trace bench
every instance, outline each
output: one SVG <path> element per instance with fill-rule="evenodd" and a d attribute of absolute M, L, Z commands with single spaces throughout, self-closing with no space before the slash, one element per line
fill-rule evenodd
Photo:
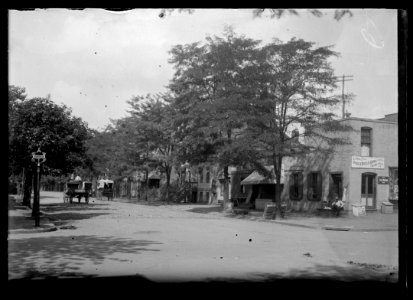
<path fill-rule="evenodd" d="M 337 217 L 339 216 L 339 212 L 337 215 L 337 211 L 334 210 L 330 208 L 317 208 L 317 215 L 324 216 L 332 216 Z"/>
<path fill-rule="evenodd" d="M 248 215 L 247 214 L 249 213 L 249 209 L 243 208 L 234 208 L 233 210 L 234 214 Z"/>

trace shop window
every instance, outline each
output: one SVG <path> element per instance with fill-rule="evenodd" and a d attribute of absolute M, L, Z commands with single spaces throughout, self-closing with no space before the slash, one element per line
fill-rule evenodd
<path fill-rule="evenodd" d="M 293 172 L 290 176 L 290 199 L 293 200 L 301 200 L 303 196 L 303 176 L 302 172 Z"/>
<path fill-rule="evenodd" d="M 319 201 L 321 200 L 322 192 L 322 176 L 320 172 L 310 172 L 307 176 L 307 196 L 308 200 L 313 201 Z"/>
<path fill-rule="evenodd" d="M 372 133 L 372 129 L 368 127 L 362 127 L 361 130 L 361 156 L 372 156 L 372 139 L 371 137 Z"/>

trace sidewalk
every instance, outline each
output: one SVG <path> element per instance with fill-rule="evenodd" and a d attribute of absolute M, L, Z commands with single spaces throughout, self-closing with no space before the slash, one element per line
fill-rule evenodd
<path fill-rule="evenodd" d="M 9 195 L 8 224 L 8 232 L 16 234 L 21 233 L 25 233 L 46 232 L 53 231 L 57 230 L 56 226 L 46 217 L 43 215 L 40 216 L 40 226 L 35 227 L 35 221 L 31 214 L 32 214 L 32 210 L 26 206 L 22 206 L 19 198 L 15 197 Z M 40 209 L 41 212 L 41 206 Z"/>
<path fill-rule="evenodd" d="M 35 227 L 35 220 L 31 215 L 32 211 L 28 208 L 24 208 L 18 205 L 15 209 L 9 210 L 8 232 L 13 234 L 24 233 L 46 232 L 53 231 L 57 230 L 57 227 L 46 217 L 40 215 L 40 226 Z"/>
<path fill-rule="evenodd" d="M 367 232 L 380 231 L 398 231 L 398 215 L 397 211 L 390 214 L 383 214 L 379 211 L 369 212 L 364 216 L 355 216 L 351 214 L 351 212 L 342 214 L 338 217 L 327 217 L 301 214 L 299 213 L 288 213 L 284 219 L 278 218 L 274 220 L 264 220 L 283 225 L 296 226 L 316 229 L 329 230 L 346 230 Z M 263 212 L 253 211 L 243 218 L 255 220 L 263 220 L 262 216 Z"/>

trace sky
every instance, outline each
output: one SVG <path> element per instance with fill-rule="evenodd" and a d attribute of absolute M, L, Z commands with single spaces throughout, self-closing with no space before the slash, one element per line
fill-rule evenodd
<path fill-rule="evenodd" d="M 9 61 L 9 84 L 25 88 L 28 98 L 49 96 L 58 104 L 64 104 L 72 109 L 72 114 L 83 119 L 92 129 L 103 130 L 114 119 L 125 117 L 129 108 L 127 101 L 136 96 L 166 92 L 166 88 L 174 73 L 173 67 L 168 61 L 171 57 L 169 52 L 174 45 L 205 41 L 206 36 L 222 36 L 226 26 L 232 26 L 236 34 L 259 40 L 266 44 L 277 38 L 285 42 L 295 37 L 314 42 L 316 47 L 332 45 L 334 50 L 340 53 L 340 57 L 330 60 L 337 76 L 352 75 L 354 80 L 345 82 L 345 92 L 355 94 L 354 100 L 346 107 L 353 117 L 366 118 L 380 118 L 398 111 L 397 9 L 354 9 L 352 17 L 344 16 L 339 22 L 334 19 L 334 10 L 323 10 L 323 17 L 317 18 L 305 10 L 298 10 L 300 16 L 288 15 L 278 19 L 269 17 L 265 12 L 261 18 L 254 18 L 251 9 L 196 9 L 191 13 L 175 11 L 160 18 L 161 9 L 138 9 L 121 12 L 113 12 L 100 9 L 71 10 L 67 9 L 37 9 L 33 11 L 9 10 L 9 41 L 8 45 Z"/>

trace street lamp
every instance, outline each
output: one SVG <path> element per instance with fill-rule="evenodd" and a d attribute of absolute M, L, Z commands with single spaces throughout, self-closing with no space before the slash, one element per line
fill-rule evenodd
<path fill-rule="evenodd" d="M 37 165 L 37 185 L 36 190 L 34 196 L 33 207 L 32 216 L 34 216 L 35 220 L 35 225 L 36 227 L 40 226 L 40 175 L 39 177 L 40 171 L 40 164 L 45 162 L 46 160 L 45 155 L 47 154 L 44 152 L 40 152 L 40 146 L 36 152 L 32 152 L 32 161 L 36 163 Z"/>

